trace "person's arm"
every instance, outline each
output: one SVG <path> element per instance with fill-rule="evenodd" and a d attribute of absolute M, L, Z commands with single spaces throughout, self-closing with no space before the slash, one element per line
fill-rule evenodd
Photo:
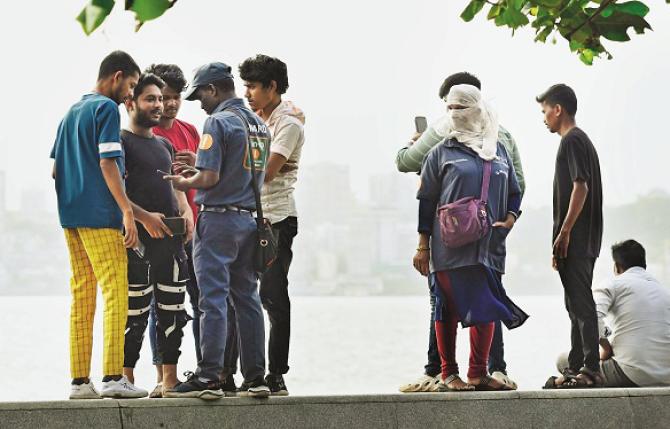
<path fill-rule="evenodd" d="M 101 158 L 99 164 L 106 184 L 115 201 L 123 214 L 123 224 L 125 233 L 124 240 L 124 244 L 126 248 L 133 248 L 137 246 L 138 237 L 132 205 L 126 194 L 121 177 L 115 158 L 107 157 Z"/>
<path fill-rule="evenodd" d="M 520 189 L 521 197 L 525 192 L 525 181 L 520 154 L 516 141 L 508 130 L 500 126 L 499 133 L 499 139 L 503 144 L 507 150 L 513 166 L 515 174 Z"/>
<path fill-rule="evenodd" d="M 270 155 L 265 173 L 264 183 L 268 183 L 275 179 L 278 174 L 283 170 L 286 165 L 288 160 L 296 149 L 303 135 L 303 130 L 302 126 L 294 122 L 289 122 L 282 126 L 278 125 L 274 135 L 272 136 L 272 140 L 270 148 Z"/>
<path fill-rule="evenodd" d="M 441 189 L 440 159 L 438 151 L 433 151 L 428 155 L 423 163 L 421 175 L 421 183 L 417 195 L 417 199 L 419 199 L 419 216 L 417 229 L 419 233 L 418 244 L 415 255 L 413 259 L 413 265 L 418 272 L 427 277 L 430 269 L 430 239 Z"/>
<path fill-rule="evenodd" d="M 616 291 L 613 280 L 600 286 L 595 287 L 593 291 L 593 296 L 596 308 L 596 312 L 598 320 L 599 341 L 601 348 L 600 352 L 601 360 L 605 360 L 613 355 L 613 351 L 608 339 L 611 333 L 610 329 L 606 323 L 606 318 L 611 309 L 615 305 L 616 299 Z"/>
<path fill-rule="evenodd" d="M 503 227 L 509 229 L 513 227 L 521 212 L 520 209 L 522 197 L 520 186 L 517 177 L 514 173 L 514 169 L 509 152 L 507 150 L 503 150 L 506 162 L 509 167 L 507 178 L 507 213 L 505 219 L 501 221 L 494 222 L 492 226 L 495 227 Z"/>
<path fill-rule="evenodd" d="M 554 255 L 558 258 L 566 258 L 567 256 L 570 239 L 570 235 L 573 227 L 582 211 L 588 194 L 588 186 L 584 180 L 575 180 L 573 184 L 568 210 L 565 219 L 553 245 L 553 249 Z"/>
<path fill-rule="evenodd" d="M 189 242 L 192 238 L 194 227 L 193 211 L 192 211 L 187 199 L 186 193 L 181 191 L 175 190 L 175 196 L 177 200 L 180 216 L 185 219 L 186 231 L 185 242 Z"/>
<path fill-rule="evenodd" d="M 443 140 L 443 138 L 439 136 L 432 126 L 429 126 L 426 130 L 411 146 L 402 148 L 398 153 L 396 159 L 396 165 L 399 172 L 419 172 L 425 157 L 436 144 Z"/>

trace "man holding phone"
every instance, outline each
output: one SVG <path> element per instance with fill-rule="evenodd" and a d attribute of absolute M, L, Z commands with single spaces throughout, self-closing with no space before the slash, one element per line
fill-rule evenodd
<path fill-rule="evenodd" d="M 134 367 L 138 359 L 153 299 L 154 310 L 157 316 L 156 335 L 158 357 L 162 365 L 162 385 L 160 390 L 174 387 L 177 383 L 177 364 L 184 327 L 188 320 L 184 303 L 188 273 L 183 245 L 184 240 L 189 240 L 193 229 L 193 214 L 183 192 L 175 191 L 169 182 L 164 181 L 162 171 L 171 171 L 175 150 L 166 139 L 154 135 L 152 129 L 159 121 L 163 111 L 163 96 L 161 91 L 165 84 L 158 76 L 146 73 L 141 75 L 132 98 L 125 103 L 130 117 L 129 129 L 120 133 L 125 152 L 127 173 L 126 184 L 128 196 L 135 205 L 138 219 L 145 218 L 143 226 L 138 226 L 139 240 L 144 244 L 145 252 L 128 252 L 129 307 L 125 338 L 124 363 L 124 375 L 132 382 L 134 378 Z"/>

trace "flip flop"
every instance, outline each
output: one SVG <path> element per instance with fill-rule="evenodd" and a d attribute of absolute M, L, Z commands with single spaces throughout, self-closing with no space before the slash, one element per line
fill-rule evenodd
<path fill-rule="evenodd" d="M 419 379 L 412 383 L 408 383 L 400 386 L 399 391 L 403 393 L 426 392 L 431 391 L 431 390 L 436 382 L 436 378 L 438 379 L 437 382 L 439 382 L 440 377 L 433 377 L 426 375 L 422 375 Z"/>
<path fill-rule="evenodd" d="M 476 391 L 507 391 L 514 390 L 512 387 L 502 382 L 500 387 L 494 387 L 493 382 L 501 383 L 497 380 L 494 380 L 491 376 L 486 375 L 481 377 L 479 383 L 474 385 Z"/>
<path fill-rule="evenodd" d="M 449 387 L 449 384 L 457 380 L 463 381 L 458 374 L 450 374 L 445 380 L 441 381 L 438 387 L 438 391 L 443 392 L 468 392 L 475 391 L 475 386 L 465 382 L 465 386 L 462 388 L 455 388 Z"/>
<path fill-rule="evenodd" d="M 602 374 L 594 372 L 583 367 L 579 372 L 579 373 L 562 384 L 557 388 L 562 389 L 579 389 L 596 388 L 600 388 L 604 386 L 604 379 Z"/>

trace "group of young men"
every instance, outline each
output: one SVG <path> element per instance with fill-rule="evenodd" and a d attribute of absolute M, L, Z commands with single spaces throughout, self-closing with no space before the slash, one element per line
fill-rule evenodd
<path fill-rule="evenodd" d="M 584 131 L 576 125 L 577 99 L 574 91 L 565 84 L 556 84 L 535 99 L 541 106 L 545 124 L 550 132 L 560 134 L 561 140 L 556 158 L 553 191 L 553 241 L 552 266 L 559 273 L 564 290 L 565 304 L 571 323 L 571 350 L 558 358 L 557 366 L 561 376 L 549 378 L 545 388 L 620 387 L 670 385 L 670 292 L 646 272 L 646 256 L 644 248 L 634 240 L 626 240 L 611 247 L 616 278 L 605 285 L 592 290 L 593 270 L 600 251 L 603 230 L 602 189 L 599 159 L 594 145 Z M 434 325 L 436 282 L 432 273 L 428 278 L 431 301 L 431 319 L 427 362 L 424 374 L 415 381 L 400 386 L 400 392 L 424 392 L 449 390 L 442 379 Z M 443 140 L 431 125 L 424 131 L 413 136 L 409 144 L 398 152 L 396 166 L 400 172 L 419 172 L 426 154 Z M 513 390 L 518 386 L 507 374 L 501 326 L 497 321 L 488 362 L 489 373 L 495 381 Z M 500 125 L 498 139 L 509 153 L 523 195 L 525 182 L 517 145 L 509 132 Z M 444 100 L 454 85 L 472 85 L 481 90 L 480 80 L 470 73 L 460 72 L 446 78 L 439 91 L 439 97 Z M 604 325 L 607 319 L 611 327 Z"/>
<path fill-rule="evenodd" d="M 150 397 L 195 397 L 213 399 L 235 394 L 258 397 L 289 394 L 283 376 L 289 370 L 290 303 L 287 284 L 292 242 L 297 233 L 297 213 L 293 196 L 304 138 L 304 114 L 281 96 L 288 90 L 287 67 L 280 59 L 261 55 L 245 60 L 239 68 L 249 106 L 236 96 L 231 67 L 218 61 L 198 67 L 189 86 L 180 68 L 172 64 L 154 64 L 143 73 L 129 54 L 115 50 L 102 61 L 95 89 L 70 108 L 60 125 L 51 155 L 60 217 L 70 255 L 72 303 L 70 325 L 71 399 L 93 399 L 102 397 L 133 398 L 145 397 L 150 393 L 135 386 L 134 370 L 148 325 L 158 383 Z M 101 287 L 104 300 L 104 346 L 102 390 L 98 392 L 89 378 L 97 284 Z M 278 242 L 276 259 L 264 274 L 257 272 L 254 261 L 257 239 L 257 193 L 260 191 L 262 208 Z M 176 373 L 184 329 L 192 318 L 198 367 L 180 382 Z M 201 137 L 194 126 L 177 118 L 183 99 L 198 100 L 208 116 Z M 265 338 L 262 305 L 270 317 L 269 372 L 266 376 Z M 123 103 L 128 111 L 129 127 L 121 131 L 118 105 Z M 238 389 L 233 378 L 239 358 L 244 381 Z M 186 313 L 185 295 L 189 295 L 193 315 Z"/>

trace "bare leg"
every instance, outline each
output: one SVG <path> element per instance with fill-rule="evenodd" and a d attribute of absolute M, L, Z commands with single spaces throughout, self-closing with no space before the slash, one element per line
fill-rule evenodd
<path fill-rule="evenodd" d="M 156 375 L 156 380 L 157 384 L 159 384 L 163 382 L 164 372 L 163 365 L 155 365 L 157 376 Z"/>
<path fill-rule="evenodd" d="M 179 383 L 177 376 L 177 365 L 170 365 L 164 364 L 162 367 L 162 375 L 163 389 L 168 390 L 166 389 L 171 389 Z"/>

